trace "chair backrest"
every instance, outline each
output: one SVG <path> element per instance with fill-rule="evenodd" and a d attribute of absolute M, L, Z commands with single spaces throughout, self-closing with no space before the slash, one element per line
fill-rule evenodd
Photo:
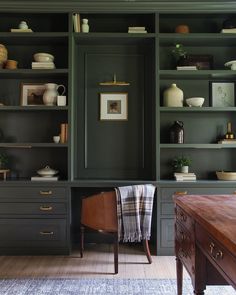
<path fill-rule="evenodd" d="M 81 218 L 81 223 L 84 225 L 96 230 L 100 230 L 110 232 L 118 232 L 117 210 L 116 195 L 115 191 L 110 191 L 108 192 L 103 192 L 99 194 L 93 195 L 82 199 Z"/>

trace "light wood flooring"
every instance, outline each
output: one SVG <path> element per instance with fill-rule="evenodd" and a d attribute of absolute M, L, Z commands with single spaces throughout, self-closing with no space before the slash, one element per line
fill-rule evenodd
<path fill-rule="evenodd" d="M 68 256 L 0 256 L 0 278 L 27 278 L 31 277 L 64 278 L 142 278 L 176 278 L 175 265 L 175 257 L 171 256 L 152 256 L 153 262 L 152 264 L 148 264 L 147 260 L 142 247 L 130 244 L 121 245 L 119 252 L 119 273 L 114 276 L 113 251 L 111 245 L 101 245 L 94 244 L 85 246 L 84 256 L 81 260 L 78 249 L 72 252 L 72 255 Z M 187 277 L 186 271 L 183 276 Z"/>

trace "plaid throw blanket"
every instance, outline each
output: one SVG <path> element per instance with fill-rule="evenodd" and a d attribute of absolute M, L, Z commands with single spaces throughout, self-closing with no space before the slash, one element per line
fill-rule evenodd
<path fill-rule="evenodd" d="M 118 227 L 118 233 L 119 241 L 128 242 L 133 242 L 140 241 L 145 239 L 149 240 L 151 233 L 151 223 L 153 202 L 155 189 L 154 185 L 138 185 L 122 187 L 116 188 L 117 205 Z"/>

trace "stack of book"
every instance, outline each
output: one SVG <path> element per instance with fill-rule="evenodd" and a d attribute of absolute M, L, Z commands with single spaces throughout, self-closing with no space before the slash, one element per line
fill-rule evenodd
<path fill-rule="evenodd" d="M 175 176 L 176 181 L 194 181 L 196 180 L 196 176 L 195 173 L 174 173 L 174 178 Z"/>
<path fill-rule="evenodd" d="M 32 176 L 31 179 L 31 181 L 58 181 L 59 177 L 57 176 L 44 177 L 40 176 Z"/>
<path fill-rule="evenodd" d="M 141 26 L 140 27 L 130 26 L 132 27 L 128 27 L 128 33 L 147 33 L 147 31 L 145 27 Z"/>
<path fill-rule="evenodd" d="M 236 33 L 236 28 L 231 28 L 227 29 L 223 29 L 222 28 L 221 33 Z"/>
<path fill-rule="evenodd" d="M 177 70 L 197 70 L 197 66 L 177 66 Z"/>
<path fill-rule="evenodd" d="M 54 62 L 32 62 L 32 69 L 55 69 L 55 65 Z"/>
<path fill-rule="evenodd" d="M 236 139 L 224 139 L 219 141 L 218 140 L 218 144 L 236 144 Z"/>
<path fill-rule="evenodd" d="M 14 33 L 26 33 L 33 32 L 31 28 L 30 30 L 30 28 L 26 29 L 13 28 L 9 30 Z"/>

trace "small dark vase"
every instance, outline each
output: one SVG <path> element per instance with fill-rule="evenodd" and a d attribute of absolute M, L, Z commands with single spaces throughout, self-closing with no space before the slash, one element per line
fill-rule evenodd
<path fill-rule="evenodd" d="M 170 131 L 170 143 L 184 143 L 184 125 L 182 121 L 175 121 L 173 125 L 171 126 Z"/>

